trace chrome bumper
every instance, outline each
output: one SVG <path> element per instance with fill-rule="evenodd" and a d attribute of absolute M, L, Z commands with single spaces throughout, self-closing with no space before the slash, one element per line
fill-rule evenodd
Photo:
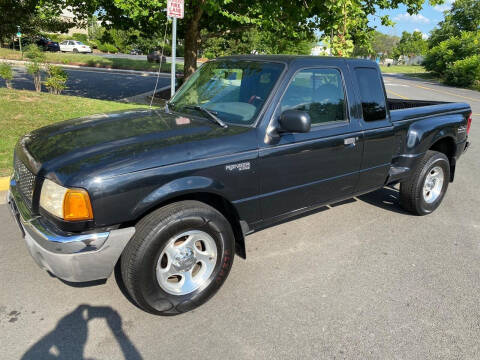
<path fill-rule="evenodd" d="M 29 251 L 33 258 L 40 267 L 47 270 L 59 278 L 71 282 L 82 282 L 105 279 L 110 276 L 116 263 L 128 242 L 135 233 L 135 227 L 107 231 L 77 234 L 64 233 L 60 230 L 54 228 L 40 216 L 32 216 L 31 211 L 17 191 L 16 182 L 12 178 L 7 195 L 7 201 L 14 217 L 23 235 Z"/>

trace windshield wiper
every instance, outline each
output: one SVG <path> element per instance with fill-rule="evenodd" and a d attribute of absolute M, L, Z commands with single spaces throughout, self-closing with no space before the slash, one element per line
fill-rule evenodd
<path fill-rule="evenodd" d="M 184 108 L 197 110 L 202 112 L 207 115 L 211 119 L 219 125 L 224 128 L 228 128 L 228 125 L 215 115 L 215 113 L 199 105 L 186 105 L 188 106 L 184 106 Z"/>

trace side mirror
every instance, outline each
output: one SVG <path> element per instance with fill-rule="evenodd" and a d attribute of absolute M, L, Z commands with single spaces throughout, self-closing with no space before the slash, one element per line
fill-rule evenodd
<path fill-rule="evenodd" d="M 308 113 L 304 111 L 296 110 L 286 110 L 280 115 L 279 122 L 281 127 L 280 131 L 282 132 L 301 133 L 305 133 L 310 131 L 311 125 L 311 119 Z"/>

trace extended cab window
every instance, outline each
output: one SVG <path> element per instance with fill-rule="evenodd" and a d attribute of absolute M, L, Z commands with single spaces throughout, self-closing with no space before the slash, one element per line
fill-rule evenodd
<path fill-rule="evenodd" d="M 356 68 L 355 71 L 357 81 L 360 91 L 361 102 L 362 102 L 363 117 L 365 121 L 371 121 L 384 120 L 386 117 L 386 104 L 382 81 L 378 72 L 377 69 L 371 68 Z"/>
<path fill-rule="evenodd" d="M 282 112 L 288 109 L 294 109 L 308 112 L 311 118 L 312 124 L 318 124 L 336 121 L 345 121 L 347 118 L 346 114 L 345 97 L 342 79 L 339 71 L 335 69 L 306 69 L 297 73 L 286 91 L 280 105 Z"/>

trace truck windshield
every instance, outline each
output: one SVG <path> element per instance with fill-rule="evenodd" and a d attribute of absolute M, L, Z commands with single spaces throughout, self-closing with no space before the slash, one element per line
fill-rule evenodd
<path fill-rule="evenodd" d="M 203 114 L 194 108 L 200 106 L 208 110 L 225 122 L 235 124 L 252 125 L 284 68 L 284 64 L 271 62 L 250 61 L 216 60 L 205 64 L 191 76 L 180 90 L 172 99 L 168 106 L 175 111 L 191 113 L 203 116 Z"/>

